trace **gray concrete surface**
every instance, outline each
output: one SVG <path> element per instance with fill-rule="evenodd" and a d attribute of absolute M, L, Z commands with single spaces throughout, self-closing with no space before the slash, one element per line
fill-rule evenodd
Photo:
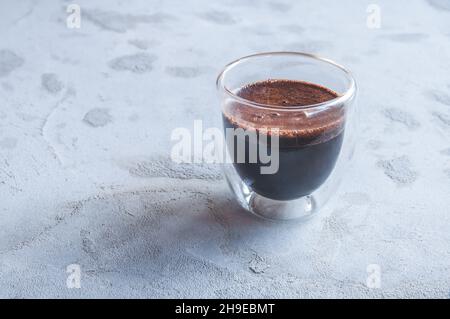
<path fill-rule="evenodd" d="M 66 25 L 68 1 L 0 1 L 0 297 L 290 297 L 450 297 L 450 5 L 444 0 L 388 1 L 144 1 L 76 1 L 81 7 L 81 29 L 69 29 Z M 210 126 L 221 124 L 214 82 L 220 68 L 235 58 L 259 51 L 300 50 L 328 56 L 352 69 L 360 86 L 361 132 L 355 160 L 336 196 L 317 218 L 305 224 L 272 224 L 253 218 L 238 208 L 217 169 L 201 165 L 179 166 L 168 160 L 171 130 L 176 127 L 191 127 L 194 119 L 202 119 Z M 81 289 L 67 288 L 67 265 L 78 264 L 81 270 Z M 376 3 L 381 10 L 381 29 L 367 28 L 368 4 Z M 366 284 L 371 264 L 379 265 L 381 272 L 380 288 L 369 288 Z"/>

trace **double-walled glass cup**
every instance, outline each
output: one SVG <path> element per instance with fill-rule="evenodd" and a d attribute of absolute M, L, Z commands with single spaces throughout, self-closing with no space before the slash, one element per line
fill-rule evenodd
<path fill-rule="evenodd" d="M 289 219 L 308 218 L 318 211 L 334 193 L 352 156 L 356 134 L 356 110 L 355 106 L 356 84 L 351 74 L 346 69 L 332 61 L 309 54 L 294 52 L 269 52 L 244 57 L 227 65 L 217 78 L 217 86 L 220 96 L 228 159 L 223 166 L 224 175 L 232 191 L 243 208 L 259 216 L 270 219 Z M 256 83 L 279 83 L 310 84 L 313 89 L 325 92 L 333 92 L 333 97 L 319 103 L 296 105 L 271 104 L 270 94 L 266 104 L 239 94 Z M 264 88 L 257 93 L 271 94 Z M 285 92 L 295 91 L 295 85 Z"/>

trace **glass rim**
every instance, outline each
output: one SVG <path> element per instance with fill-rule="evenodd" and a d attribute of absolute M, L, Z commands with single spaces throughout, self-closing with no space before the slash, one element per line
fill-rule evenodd
<path fill-rule="evenodd" d="M 343 104 L 352 98 L 356 92 L 356 83 L 353 76 L 350 71 L 343 66 L 330 59 L 319 56 L 319 55 L 302 52 L 290 51 L 274 51 L 272 52 L 263 52 L 245 56 L 237 59 L 227 64 L 220 72 L 216 80 L 216 87 L 219 91 L 223 89 L 226 94 L 241 103 L 258 108 L 282 110 L 286 111 L 293 110 L 300 110 L 332 107 L 338 105 Z M 341 70 L 346 75 L 350 82 L 349 86 L 344 93 L 330 100 L 319 103 L 307 105 L 279 106 L 268 104 L 257 103 L 239 96 L 232 92 L 223 82 L 226 73 L 234 67 L 245 61 L 260 57 L 269 57 L 275 55 L 283 55 L 300 56 L 309 58 L 329 64 Z"/>

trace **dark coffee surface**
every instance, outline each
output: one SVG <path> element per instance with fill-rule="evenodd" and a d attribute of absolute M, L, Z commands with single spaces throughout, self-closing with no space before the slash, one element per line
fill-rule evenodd
<path fill-rule="evenodd" d="M 235 102 L 224 109 L 223 118 L 225 128 L 240 128 L 257 131 L 261 134 L 274 135 L 266 128 L 279 128 L 279 170 L 274 174 L 261 174 L 261 166 L 268 166 L 259 162 L 255 163 L 249 163 L 249 150 L 254 149 L 249 139 L 244 139 L 246 163 L 237 163 L 236 153 L 237 137 L 234 146 L 234 165 L 238 174 L 247 185 L 257 193 L 271 199 L 280 200 L 290 200 L 309 195 L 324 183 L 331 173 L 334 167 L 343 142 L 344 114 L 344 108 L 339 106 L 333 109 L 319 110 L 299 110 L 283 112 L 283 107 L 317 104 L 336 98 L 338 94 L 326 88 L 306 82 L 282 80 L 268 80 L 250 84 L 240 89 L 237 93 L 240 97 L 257 103 L 278 106 L 280 110 L 264 109 L 249 106 L 243 103 Z M 269 148 L 272 154 L 271 143 L 267 145 L 258 138 L 257 147 Z"/>
<path fill-rule="evenodd" d="M 278 108 L 258 108 L 237 102 L 229 105 L 224 111 L 224 115 L 234 125 L 246 129 L 262 131 L 267 131 L 267 128 L 278 128 L 280 137 L 292 138 L 297 141 L 285 141 L 283 142 L 306 144 L 323 142 L 338 135 L 343 130 L 344 110 L 340 107 L 330 108 L 325 110 L 316 108 L 304 109 L 292 109 L 293 106 L 309 106 L 329 101 L 339 96 L 336 92 L 322 86 L 302 81 L 284 80 L 267 80 L 248 84 L 235 93 L 240 97 L 255 103 L 273 106 Z"/>
<path fill-rule="evenodd" d="M 241 97 L 256 103 L 274 106 L 280 106 L 284 107 L 289 106 L 304 106 L 316 104 L 331 100 L 337 97 L 337 93 L 325 87 L 303 81 L 285 80 L 267 80 L 265 81 L 256 82 L 245 86 L 238 91 L 238 95 Z"/>

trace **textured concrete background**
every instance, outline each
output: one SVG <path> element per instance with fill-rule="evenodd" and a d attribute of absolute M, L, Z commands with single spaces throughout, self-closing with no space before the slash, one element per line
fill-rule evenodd
<path fill-rule="evenodd" d="M 80 30 L 66 28 L 66 1 L 1 0 L 0 5 L 0 297 L 450 297 L 450 2 L 445 0 L 388 1 L 145 1 L 77 1 L 82 10 Z M 265 223 L 241 211 L 233 200 L 217 168 L 200 165 L 177 166 L 168 160 L 171 130 L 176 127 L 192 127 L 193 119 L 203 119 L 208 126 L 220 124 L 219 107 L 213 82 L 221 66 L 238 57 L 259 51 L 294 50 L 320 53 L 352 69 L 360 87 L 359 104 L 362 111 L 360 141 L 354 162 L 339 192 L 317 218 L 304 225 Z M 82 271 L 81 289 L 66 288 L 66 266 L 79 263 Z M 368 4 L 376 2 L 381 8 L 381 29 L 371 29 L 366 26 Z M 366 285 L 368 264 L 378 264 L 381 269 L 381 288 L 369 289 Z"/>

